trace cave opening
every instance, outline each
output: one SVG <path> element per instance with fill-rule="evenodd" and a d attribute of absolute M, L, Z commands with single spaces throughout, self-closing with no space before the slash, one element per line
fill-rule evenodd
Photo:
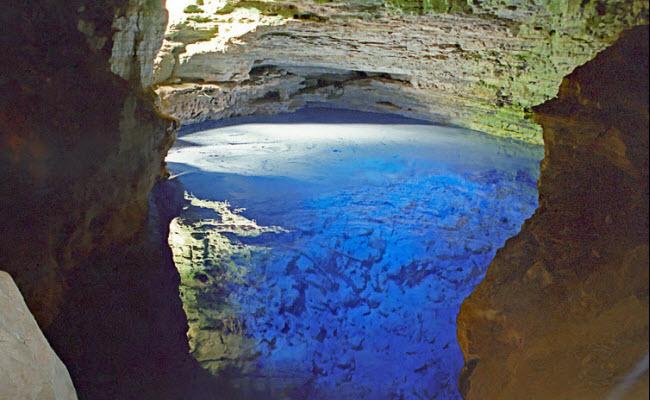
<path fill-rule="evenodd" d="M 182 212 L 171 222 L 169 241 L 181 279 L 180 293 L 189 324 L 188 337 L 193 358 L 230 388 L 232 398 L 343 399 L 433 398 L 460 399 L 456 383 L 464 361 L 456 338 L 456 318 L 462 301 L 482 278 L 497 250 L 537 208 L 537 180 L 542 147 L 393 115 L 327 108 L 321 105 L 272 116 L 248 116 L 185 126 L 166 158 L 172 179 L 166 184 L 179 186 L 185 194 Z"/>

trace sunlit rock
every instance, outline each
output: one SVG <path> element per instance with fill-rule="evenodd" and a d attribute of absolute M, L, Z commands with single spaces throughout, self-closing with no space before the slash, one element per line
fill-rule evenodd
<path fill-rule="evenodd" d="M 125 6 L 116 10 L 116 14 L 112 26 L 113 32 L 111 57 L 109 61 L 112 72 L 127 80 L 140 81 L 143 87 L 148 87 L 154 82 L 153 69 L 154 61 L 160 49 L 168 17 L 168 13 L 165 7 L 164 1 L 136 0 L 129 0 Z"/>
<path fill-rule="evenodd" d="M 555 96 L 562 78 L 613 42 L 623 29 L 648 22 L 648 4 L 643 1 L 528 2 L 402 1 L 345 1 L 315 2 L 303 0 L 293 2 L 271 1 L 231 1 L 217 13 L 203 13 L 210 21 L 197 20 L 195 14 L 187 15 L 191 27 L 218 27 L 219 32 L 212 37 L 180 48 L 167 39 L 162 51 L 156 81 L 160 85 L 161 109 L 188 124 L 226 116 L 281 112 L 300 108 L 310 101 L 321 101 L 344 108 L 380 112 L 390 112 L 432 121 L 456 125 L 539 144 L 543 141 L 540 126 L 526 116 L 530 108 Z M 171 25 L 172 32 L 183 24 Z"/>
<path fill-rule="evenodd" d="M 0 271 L 0 398 L 4 399 L 37 400 L 76 400 L 77 396 L 70 377 L 66 368 L 51 348 L 34 319 L 12 279 L 7 273 Z"/>

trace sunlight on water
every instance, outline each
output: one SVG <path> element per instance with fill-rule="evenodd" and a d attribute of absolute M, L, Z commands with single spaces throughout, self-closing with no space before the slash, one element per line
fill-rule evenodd
<path fill-rule="evenodd" d="M 542 149 L 495 139 L 461 129 L 432 126 L 399 117 L 323 109 L 310 109 L 294 114 L 262 118 L 244 118 L 224 124 L 186 128 L 167 158 L 172 173 L 183 186 L 187 203 L 180 217 L 171 222 L 170 244 L 182 279 L 181 291 L 190 326 L 189 336 L 193 355 L 207 369 L 229 382 L 235 392 L 232 399 L 459 399 L 456 384 L 463 359 L 456 338 L 455 319 L 462 301 L 482 278 L 497 249 L 516 232 L 537 206 L 536 182 Z"/>

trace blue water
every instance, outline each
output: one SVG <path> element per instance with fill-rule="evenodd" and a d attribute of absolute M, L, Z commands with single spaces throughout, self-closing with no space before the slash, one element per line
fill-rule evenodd
<path fill-rule="evenodd" d="M 179 219 L 201 241 L 191 257 L 198 281 L 182 283 L 195 294 L 183 296 L 192 309 L 188 313 L 197 359 L 214 374 L 230 377 L 236 393 L 232 398 L 265 399 L 381 400 L 386 399 L 459 399 L 457 380 L 463 361 L 456 337 L 456 317 L 463 300 L 480 280 L 498 248 L 518 231 L 537 206 L 536 180 L 543 149 L 454 128 L 446 128 L 393 116 L 324 109 L 309 109 L 282 116 L 235 119 L 225 123 L 186 128 L 168 158 L 170 170 L 194 199 L 228 202 L 229 211 L 244 218 L 243 229 L 225 224 L 223 212 L 200 206 L 188 206 Z M 208 252 L 223 251 L 219 257 Z"/>

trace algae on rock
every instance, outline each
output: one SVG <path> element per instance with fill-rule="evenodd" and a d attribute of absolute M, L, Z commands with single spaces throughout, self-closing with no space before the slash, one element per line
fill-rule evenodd
<path fill-rule="evenodd" d="M 538 144 L 542 143 L 540 126 L 527 117 L 531 108 L 555 96 L 562 77 L 612 43 L 623 29 L 648 22 L 648 3 L 642 0 L 613 0 L 605 2 L 581 2 L 558 0 L 539 2 L 509 0 L 504 4 L 495 0 L 469 3 L 461 0 L 417 1 L 311 1 L 232 1 L 220 10 L 212 21 L 200 26 L 218 25 L 220 30 L 213 38 L 187 48 L 176 58 L 170 55 L 175 51 L 167 41 L 158 59 L 165 59 L 156 72 L 159 93 L 164 93 L 163 110 L 187 123 L 220 118 L 230 113 L 221 105 L 238 104 L 237 114 L 259 113 L 261 102 L 265 113 L 294 110 L 311 101 L 324 102 L 337 106 L 370 111 L 390 112 L 464 127 Z M 358 74 L 355 80 L 330 80 L 329 75 Z M 188 92 L 194 93 L 204 106 L 189 100 Z M 276 71 L 267 78 L 259 74 L 263 70 Z M 214 87 L 226 99 L 213 97 Z"/>

